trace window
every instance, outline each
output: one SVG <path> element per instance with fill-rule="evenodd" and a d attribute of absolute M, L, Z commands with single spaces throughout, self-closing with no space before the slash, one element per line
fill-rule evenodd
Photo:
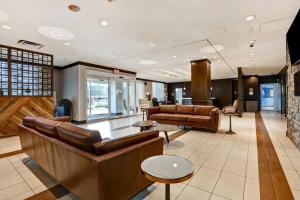
<path fill-rule="evenodd" d="M 153 82 L 152 83 L 152 98 L 154 98 L 154 97 L 158 99 L 158 101 L 165 101 L 164 86 L 164 84 L 163 83 Z"/>
<path fill-rule="evenodd" d="M 1 71 L 0 80 L 0 96 L 52 96 L 52 83 L 53 79 L 52 75 L 53 69 L 53 56 L 51 55 L 10 47 L 0 45 L 0 73 Z"/>

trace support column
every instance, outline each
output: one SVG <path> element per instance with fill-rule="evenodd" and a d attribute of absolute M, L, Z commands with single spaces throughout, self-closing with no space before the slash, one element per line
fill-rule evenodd
<path fill-rule="evenodd" d="M 238 116 L 241 117 L 242 117 L 242 113 L 244 112 L 244 94 L 243 79 L 243 75 L 242 68 L 240 67 L 236 68 L 238 69 L 238 99 L 240 103 L 239 105 L 238 112 Z"/>
<path fill-rule="evenodd" d="M 203 60 L 191 61 L 191 83 L 192 103 L 195 105 L 212 105 L 211 96 L 211 64 L 210 60 L 206 59 L 201 59 Z"/>

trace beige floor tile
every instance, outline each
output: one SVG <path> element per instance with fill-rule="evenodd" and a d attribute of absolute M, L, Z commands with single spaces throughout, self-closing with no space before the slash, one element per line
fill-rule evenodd
<path fill-rule="evenodd" d="M 216 145 L 212 144 L 205 144 L 201 146 L 198 150 L 198 151 L 208 153 L 212 153 L 216 147 Z"/>
<path fill-rule="evenodd" d="M 243 195 L 245 178 L 244 177 L 222 172 L 215 188 L 213 192 L 214 193 L 227 198 L 235 200 L 243 199 Z"/>
<path fill-rule="evenodd" d="M 235 148 L 232 148 L 232 149 L 229 155 L 229 158 L 233 158 L 247 160 L 248 152 L 247 150 L 243 150 Z"/>
<path fill-rule="evenodd" d="M 1 190 L 0 191 L 0 199 L 9 199 L 11 198 L 27 192 L 30 191 L 31 191 L 27 184 L 25 182 L 21 182 L 23 183 L 16 184 Z"/>
<path fill-rule="evenodd" d="M 226 172 L 242 176 L 245 176 L 246 174 L 246 168 L 247 162 L 248 161 L 234 158 L 228 158 L 223 169 L 224 172 Z"/>
<path fill-rule="evenodd" d="M 198 172 L 194 175 L 192 179 L 188 184 L 189 185 L 193 186 L 206 191 L 211 192 L 212 192 L 215 185 L 217 181 L 220 174 L 220 171 L 215 170 L 203 167 L 201 168 L 200 168 Z"/>
<path fill-rule="evenodd" d="M 37 178 L 36 177 L 26 180 L 27 184 L 29 185 L 31 189 L 33 189 L 39 186 L 43 185 L 43 183 Z"/>
<path fill-rule="evenodd" d="M 210 200 L 228 200 L 228 199 L 215 194 L 212 194 L 210 198 Z"/>
<path fill-rule="evenodd" d="M 176 200 L 208 200 L 210 196 L 210 193 L 194 187 L 188 186 L 186 186 L 182 192 L 180 194 Z"/>
<path fill-rule="evenodd" d="M 35 188 L 33 188 L 34 193 L 36 194 L 41 192 L 47 190 L 47 187 L 43 185 L 41 185 Z"/>
<path fill-rule="evenodd" d="M 286 177 L 291 188 L 292 189 L 296 190 L 300 190 L 300 179 L 296 171 L 294 170 L 284 169 L 284 174 L 285 172 Z"/>
<path fill-rule="evenodd" d="M 259 178 L 258 162 L 249 162 L 248 160 L 246 172 L 246 177 L 249 178 L 250 178 L 258 180 Z"/>
<path fill-rule="evenodd" d="M 251 179 L 247 178 L 245 183 L 244 200 L 259 200 L 260 198 L 260 194 L 259 181 L 254 179 Z"/>
<path fill-rule="evenodd" d="M 225 156 L 210 156 L 206 161 L 203 166 L 209 168 L 217 170 L 222 170 L 222 169 L 224 166 L 227 159 L 227 157 Z"/>
<path fill-rule="evenodd" d="M 24 181 L 20 175 L 18 174 L 15 175 L 3 176 L 2 176 L 0 180 L 0 190 L 11 186 L 22 182 Z"/>
<path fill-rule="evenodd" d="M 295 200 L 300 200 L 300 190 L 292 190 L 293 195 Z"/>
<path fill-rule="evenodd" d="M 210 155 L 211 154 L 207 153 L 197 151 L 193 153 L 188 159 L 195 165 L 199 165 L 201 166 L 207 159 Z"/>
<path fill-rule="evenodd" d="M 157 199 L 157 200 L 166 198 L 165 197 L 165 184 L 160 184 L 148 195 L 149 197 L 147 198 L 153 199 Z M 170 185 L 170 191 L 171 199 L 176 199 L 183 189 L 184 189 L 185 185 L 180 183 L 178 184 L 174 184 Z"/>

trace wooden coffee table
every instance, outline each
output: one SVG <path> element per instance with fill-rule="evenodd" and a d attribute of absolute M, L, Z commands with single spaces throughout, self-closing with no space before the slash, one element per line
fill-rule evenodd
<path fill-rule="evenodd" d="M 169 141 L 168 132 L 173 131 L 175 131 L 179 129 L 178 126 L 172 125 L 160 124 L 156 126 L 151 128 L 151 130 L 157 131 L 161 131 L 164 132 L 167 142 L 169 143 Z"/>
<path fill-rule="evenodd" d="M 152 181 L 158 182 L 160 183 L 164 183 L 166 188 L 165 193 L 165 198 L 166 200 L 170 200 L 170 184 L 178 183 L 183 182 L 189 179 L 193 176 L 194 170 L 193 164 L 189 161 L 179 156 L 171 155 L 161 155 L 157 156 L 154 156 L 147 159 L 143 161 L 141 165 L 141 169 L 146 178 Z"/>
<path fill-rule="evenodd" d="M 154 125 L 154 121 L 150 120 L 145 120 L 147 121 L 139 121 L 131 125 L 135 127 L 140 127 L 140 131 L 150 130 L 150 128 Z"/>

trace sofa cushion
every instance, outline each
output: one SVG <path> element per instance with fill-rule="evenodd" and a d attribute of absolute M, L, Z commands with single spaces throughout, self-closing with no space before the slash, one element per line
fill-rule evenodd
<path fill-rule="evenodd" d="M 69 116 L 58 116 L 56 117 L 50 118 L 51 120 L 65 122 L 71 122 L 71 117 Z"/>
<path fill-rule="evenodd" d="M 40 131 L 40 132 L 45 134 L 49 136 L 57 138 L 58 137 L 56 127 L 62 122 L 56 121 L 55 121 L 47 119 L 41 117 L 37 117 L 36 119 L 35 117 L 35 126 L 36 130 Z"/>
<path fill-rule="evenodd" d="M 192 116 L 191 116 L 187 118 L 187 121 L 191 122 L 202 123 L 210 123 L 211 121 L 211 120 L 210 116 L 196 115 Z"/>
<path fill-rule="evenodd" d="M 63 122 L 57 126 L 57 132 L 60 139 L 65 142 L 72 145 L 84 150 L 94 153 L 94 149 L 93 144 L 97 142 L 101 141 L 101 136 L 99 131 L 97 130 L 91 130 L 85 129 L 73 124 L 67 122 Z"/>
<path fill-rule="evenodd" d="M 167 116 L 167 120 L 174 121 L 186 121 L 187 118 L 192 116 L 193 115 L 179 114 L 170 114 Z"/>
<path fill-rule="evenodd" d="M 212 106 L 196 105 L 195 107 L 194 114 L 197 115 L 201 115 L 210 116 L 211 110 L 212 110 L 216 107 Z"/>
<path fill-rule="evenodd" d="M 190 115 L 194 114 L 194 105 L 178 105 L 177 109 L 177 113 L 180 114 L 190 114 Z"/>
<path fill-rule="evenodd" d="M 175 114 L 177 110 L 177 105 L 161 105 L 160 108 L 160 113 L 170 113 Z"/>
<path fill-rule="evenodd" d="M 150 139 L 155 138 L 159 136 L 159 132 L 157 131 L 147 131 L 143 132 L 115 139 L 99 142 L 95 143 L 94 146 L 96 154 L 99 155 L 105 154 L 122 148 L 139 143 Z"/>
<path fill-rule="evenodd" d="M 30 128 L 35 128 L 35 118 L 37 117 L 29 116 L 25 116 L 23 119 L 23 125 L 24 125 Z"/>
<path fill-rule="evenodd" d="M 150 116 L 150 120 L 163 120 L 167 119 L 167 116 L 171 114 L 164 113 L 160 113 L 158 114 L 154 114 Z"/>

